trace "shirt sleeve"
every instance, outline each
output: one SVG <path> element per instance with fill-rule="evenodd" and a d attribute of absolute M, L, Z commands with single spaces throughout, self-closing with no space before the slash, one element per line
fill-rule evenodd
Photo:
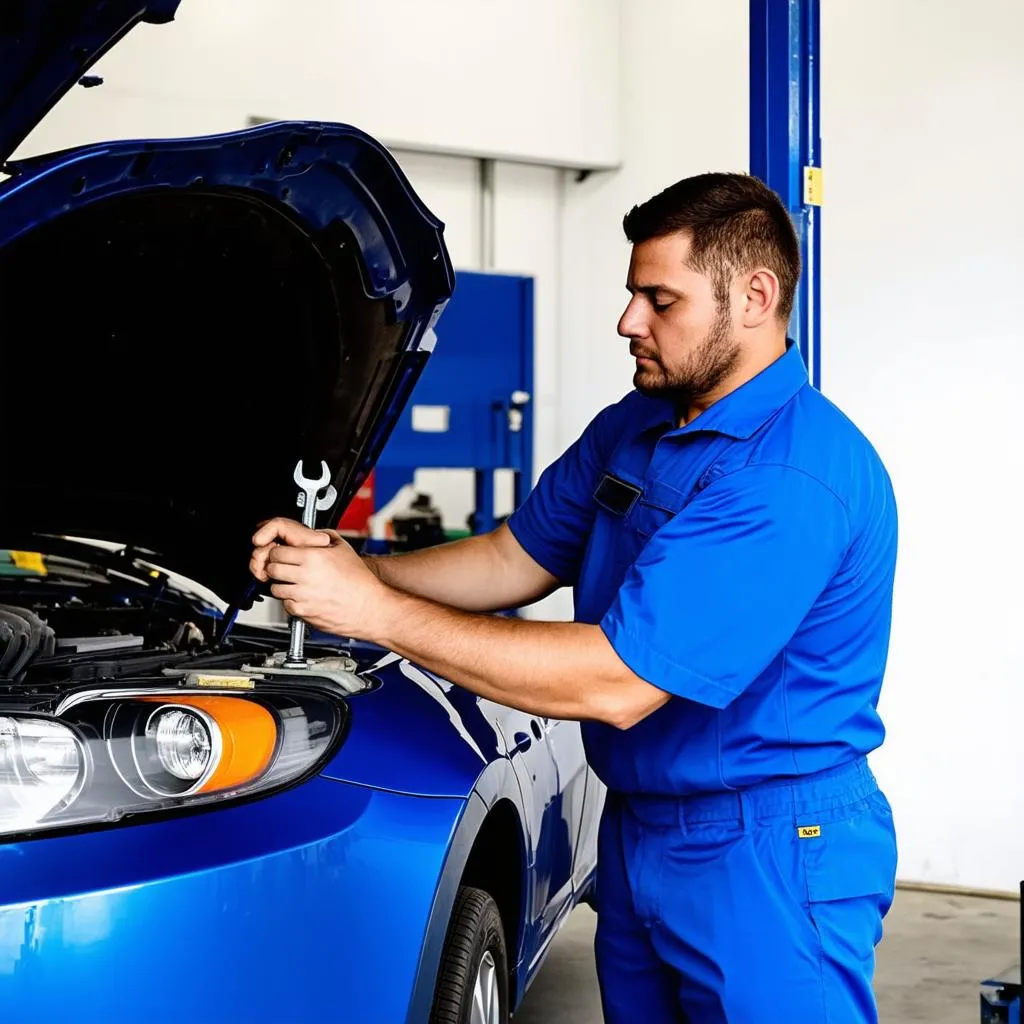
<path fill-rule="evenodd" d="M 570 586 L 576 583 L 595 514 L 594 493 L 608 460 L 615 437 L 614 417 L 617 406 L 610 406 L 597 415 L 574 444 L 542 473 L 536 486 L 506 522 L 519 543 L 531 558 L 564 585 Z"/>
<path fill-rule="evenodd" d="M 851 537 L 846 506 L 822 482 L 796 469 L 783 466 L 749 466 L 715 480 L 650 539 L 626 577 L 600 626 L 618 655 L 636 675 L 672 694 L 721 710 L 749 686 L 784 649 L 843 561 Z"/>

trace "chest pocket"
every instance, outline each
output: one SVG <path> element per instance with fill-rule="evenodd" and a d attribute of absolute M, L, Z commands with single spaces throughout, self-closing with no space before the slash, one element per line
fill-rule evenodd
<path fill-rule="evenodd" d="M 725 455 L 731 450 L 735 450 L 733 439 L 723 435 L 714 435 L 702 445 L 699 454 L 681 451 L 678 470 L 670 461 L 661 472 L 653 473 L 649 471 L 638 490 L 636 498 L 625 515 L 623 525 L 641 541 L 641 545 L 678 514 L 707 486 L 725 472 Z"/>
<path fill-rule="evenodd" d="M 732 439 L 721 435 L 694 435 L 678 452 L 667 452 L 666 462 L 656 450 L 656 464 L 650 451 L 638 451 L 636 439 L 626 439 L 612 455 L 593 493 L 596 514 L 587 544 L 576 592 L 576 614 L 579 621 L 597 622 L 606 611 L 629 570 L 653 535 L 683 510 L 696 495 L 725 471 L 723 456 L 736 449 Z"/>

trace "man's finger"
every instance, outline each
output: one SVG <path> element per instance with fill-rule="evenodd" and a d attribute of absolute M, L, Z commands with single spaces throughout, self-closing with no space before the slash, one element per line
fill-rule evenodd
<path fill-rule="evenodd" d="M 267 548 L 266 561 L 268 570 L 271 563 L 298 565 L 302 564 L 308 560 L 310 554 L 298 546 L 272 545 Z"/>
<path fill-rule="evenodd" d="M 249 565 L 250 571 L 255 578 L 261 582 L 267 582 L 266 568 L 265 570 L 268 554 L 277 546 L 265 546 L 254 551 L 251 557 Z"/>
<path fill-rule="evenodd" d="M 266 568 L 269 558 L 276 553 L 282 551 L 299 551 L 299 548 L 286 548 L 276 543 L 263 546 L 254 550 L 251 556 L 249 565 L 251 573 L 258 579 L 263 582 L 267 580 Z"/>
<path fill-rule="evenodd" d="M 265 570 L 269 579 L 284 583 L 298 583 L 304 574 L 302 566 L 274 560 L 268 560 Z"/>
<path fill-rule="evenodd" d="M 293 604 L 297 588 L 295 584 L 291 583 L 274 583 L 270 589 L 271 595 L 275 598 Z M 293 611 L 289 614 L 295 614 Z"/>
<path fill-rule="evenodd" d="M 281 517 L 277 517 L 262 525 L 252 537 L 252 543 L 256 548 L 276 542 L 296 546 L 327 546 L 332 542 L 324 532 L 313 530 L 294 520 Z"/>

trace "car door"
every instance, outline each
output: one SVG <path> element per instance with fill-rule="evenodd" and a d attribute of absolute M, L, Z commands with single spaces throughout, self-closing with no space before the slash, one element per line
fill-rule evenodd
<path fill-rule="evenodd" d="M 567 845 L 553 848 L 549 851 L 552 879 L 543 918 L 546 927 L 555 924 L 573 895 L 581 829 L 584 817 L 589 772 L 578 722 L 546 718 L 541 720 L 545 745 L 554 765 L 556 776 L 556 794 L 551 806 L 552 832 L 558 835 L 567 834 L 569 838 Z M 563 854 L 568 854 L 568 861 L 562 861 Z"/>
<path fill-rule="evenodd" d="M 573 867 L 586 781 L 586 768 L 577 724 L 531 715 L 496 705 L 499 724 L 509 748 L 511 761 L 520 786 L 526 813 L 527 840 L 530 859 L 530 880 L 527 891 L 527 956 L 543 948 L 564 909 L 569 905 L 573 891 Z"/>

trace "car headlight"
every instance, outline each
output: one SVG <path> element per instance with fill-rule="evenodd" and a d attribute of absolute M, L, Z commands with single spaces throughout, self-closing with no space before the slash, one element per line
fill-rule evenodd
<path fill-rule="evenodd" d="M 16 828 L 23 824 L 38 821 L 56 809 L 67 805 L 80 787 L 84 763 L 84 752 L 77 736 L 66 725 L 46 719 L 0 716 L 0 835 L 11 825 Z"/>
<path fill-rule="evenodd" d="M 239 695 L 184 692 L 177 690 L 121 694 L 107 691 L 78 695 L 56 716 L 0 709 L 0 843 L 64 829 L 115 823 L 137 815 L 166 814 L 275 791 L 312 774 L 331 756 L 343 729 L 346 707 L 335 695 L 307 690 Z"/>

